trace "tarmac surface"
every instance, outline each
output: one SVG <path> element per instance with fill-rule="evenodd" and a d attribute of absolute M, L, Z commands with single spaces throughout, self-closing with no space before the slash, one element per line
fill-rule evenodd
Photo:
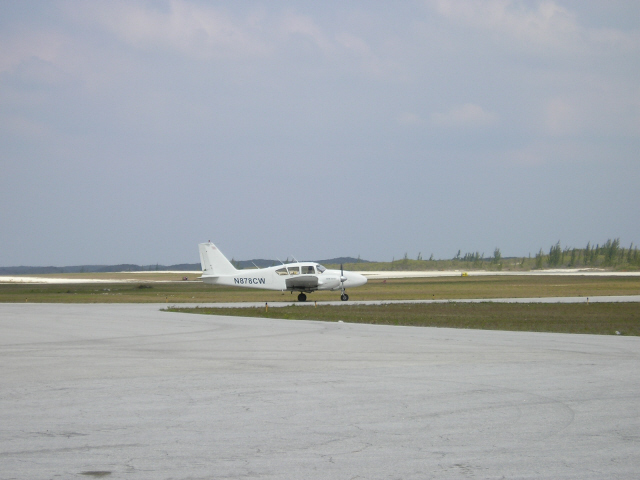
<path fill-rule="evenodd" d="M 275 308 L 297 306 L 303 307 L 318 306 L 378 305 L 393 304 L 423 304 L 446 303 L 562 303 L 640 303 L 640 295 L 625 295 L 621 296 L 561 297 L 501 298 L 473 299 L 446 299 L 430 300 L 426 299 L 410 300 L 375 300 L 323 301 L 312 301 L 299 302 L 294 296 L 290 301 L 274 302 L 242 302 L 226 303 L 222 302 L 214 303 L 194 303 L 164 304 L 163 307 L 194 308 L 198 307 L 217 308 L 251 308 L 264 307 Z"/>
<path fill-rule="evenodd" d="M 522 271 L 496 271 L 474 270 L 466 272 L 459 270 L 404 271 L 357 271 L 369 279 L 429 278 L 438 277 L 458 277 L 464 274 L 471 277 L 480 276 L 544 276 L 548 275 L 559 276 L 595 276 L 618 277 L 633 277 L 640 276 L 640 271 L 623 271 L 619 272 L 594 268 L 574 269 L 564 268 L 566 269 L 553 269 Z M 101 278 L 93 278 L 96 274 L 87 273 L 83 274 L 79 273 L 61 277 L 51 276 L 15 275 L 0 275 L 0 284 L 6 283 L 65 284 L 104 283 L 134 283 L 142 281 L 150 283 L 173 283 L 177 280 L 144 278 L 159 274 L 180 274 L 192 279 L 191 281 L 199 282 L 198 277 L 202 275 L 202 271 L 138 271 L 136 272 L 111 272 L 97 273 Z M 131 278 L 121 278 L 124 273 Z"/>
<path fill-rule="evenodd" d="M 77 478 L 178 479 L 252 478 L 269 479 L 437 479 L 481 478 L 638 479 L 640 465 L 640 337 L 553 334 L 404 327 L 192 315 L 158 311 L 163 305 L 0 304 L 0 479 L 34 479 Z"/>

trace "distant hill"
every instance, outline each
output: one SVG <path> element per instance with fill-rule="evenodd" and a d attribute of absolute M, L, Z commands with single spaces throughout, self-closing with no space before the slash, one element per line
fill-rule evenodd
<path fill-rule="evenodd" d="M 106 265 L 87 265 L 58 267 L 48 266 L 28 266 L 0 267 L 0 275 L 27 275 L 48 274 L 71 273 L 99 273 L 122 272 L 163 271 L 200 271 L 201 267 L 200 263 L 165 265 L 143 265 L 143 266 L 132 264 Z M 281 264 L 279 260 L 256 259 L 251 260 L 233 261 L 237 268 L 241 269 L 258 267 L 263 268 Z M 317 263 L 330 265 L 344 263 L 371 263 L 365 260 L 361 260 L 351 257 L 340 257 L 338 258 L 317 261 Z M 294 261 L 293 259 L 284 260 L 285 263 Z"/>
<path fill-rule="evenodd" d="M 132 264 L 106 265 L 87 265 L 56 267 L 50 266 L 46 267 L 30 266 L 0 267 L 0 275 L 26 275 L 45 274 L 68 273 L 91 273 L 118 272 L 161 271 L 191 271 L 200 270 L 200 263 L 193 264 L 157 265 L 149 265 L 143 266 Z"/>
<path fill-rule="evenodd" d="M 253 260 L 237 261 L 233 261 L 236 267 L 240 269 L 260 267 L 258 268 L 264 268 L 281 264 L 280 260 L 254 259 Z M 370 263 L 369 261 L 358 259 L 351 257 L 338 257 L 338 258 L 322 260 L 310 260 L 317 263 L 331 265 L 345 263 Z M 285 259 L 282 263 L 292 263 L 296 260 L 290 259 Z M 306 261 L 305 259 L 300 261 Z"/>
<path fill-rule="evenodd" d="M 348 264 L 367 263 L 375 263 L 370 261 L 357 258 L 349 257 L 340 257 L 332 259 L 322 260 L 316 262 L 325 265 Z"/>

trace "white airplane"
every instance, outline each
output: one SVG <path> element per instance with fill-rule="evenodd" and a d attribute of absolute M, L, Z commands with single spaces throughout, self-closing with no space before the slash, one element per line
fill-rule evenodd
<path fill-rule="evenodd" d="M 330 270 L 317 263 L 311 262 L 301 262 L 285 264 L 256 270 L 237 270 L 215 245 L 210 242 L 199 244 L 199 251 L 203 273 L 200 278 L 206 283 L 217 285 L 234 286 L 283 291 L 299 291 L 298 300 L 302 302 L 307 300 L 306 294 L 318 290 L 342 290 L 341 300 L 347 301 L 349 297 L 345 292 L 346 287 L 357 287 L 365 284 L 368 280 L 362 274 L 340 270 Z"/>

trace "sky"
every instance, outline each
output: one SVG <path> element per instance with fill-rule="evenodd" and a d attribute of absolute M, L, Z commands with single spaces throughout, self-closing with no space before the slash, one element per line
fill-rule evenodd
<path fill-rule="evenodd" d="M 46 0 L 0 4 L 0 265 L 166 264 L 199 262 L 197 243 L 211 240 L 231 259 L 273 258 L 324 259 L 347 255 L 380 262 L 402 257 L 451 258 L 460 250 L 492 256 L 496 246 L 504 256 L 529 256 L 560 242 L 563 247 L 581 247 L 619 237 L 622 246 L 640 243 L 640 1 L 613 0 L 520 1 L 516 0 L 324 1 L 118 1 Z"/>

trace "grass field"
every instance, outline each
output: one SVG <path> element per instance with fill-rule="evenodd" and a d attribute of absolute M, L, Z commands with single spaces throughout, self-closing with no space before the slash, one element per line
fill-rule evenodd
<path fill-rule="evenodd" d="M 371 280 L 364 286 L 348 291 L 351 300 L 380 300 L 487 298 L 520 297 L 624 295 L 640 295 L 640 277 L 611 277 L 551 276 L 503 276 L 422 278 L 383 280 Z M 0 284 L 0 302 L 100 303 L 164 303 L 253 302 L 296 301 L 297 294 L 233 287 L 209 286 L 199 281 L 149 282 L 136 283 L 70 284 Z M 315 292 L 307 296 L 310 301 L 338 300 L 340 292 Z"/>
<path fill-rule="evenodd" d="M 296 306 L 280 308 L 246 308 L 238 309 L 216 308 L 199 308 L 191 309 L 169 308 L 168 311 L 217 315 L 229 315 L 300 320 L 342 321 L 350 323 L 478 329 L 593 334 L 627 335 L 640 336 L 640 305 L 636 303 L 562 304 L 507 304 L 486 302 L 477 304 L 461 303 L 370 305 L 352 305 L 336 307 L 320 306 L 313 308 L 303 308 Z"/>
<path fill-rule="evenodd" d="M 580 304 L 502 304 L 490 303 L 468 304 L 452 303 L 411 305 L 361 306 L 345 304 L 338 307 L 323 306 L 302 308 L 296 307 L 296 294 L 229 287 L 209 286 L 198 281 L 148 282 L 135 283 L 91 284 L 0 284 L 0 302 L 93 303 L 166 303 L 172 305 L 183 303 L 267 302 L 292 301 L 292 307 L 264 309 L 212 309 L 200 308 L 190 311 L 223 315 L 258 316 L 273 318 L 305 319 L 399 325 L 576 333 L 640 335 L 640 303 Z M 352 300 L 408 300 L 420 299 L 451 300 L 465 298 L 485 299 L 509 297 L 516 298 L 530 297 L 636 295 L 640 294 L 640 277 L 611 277 L 551 276 L 507 276 L 423 278 L 384 280 L 371 280 L 365 286 L 348 291 Z M 308 296 L 310 301 L 339 300 L 339 292 L 316 292 Z"/>

